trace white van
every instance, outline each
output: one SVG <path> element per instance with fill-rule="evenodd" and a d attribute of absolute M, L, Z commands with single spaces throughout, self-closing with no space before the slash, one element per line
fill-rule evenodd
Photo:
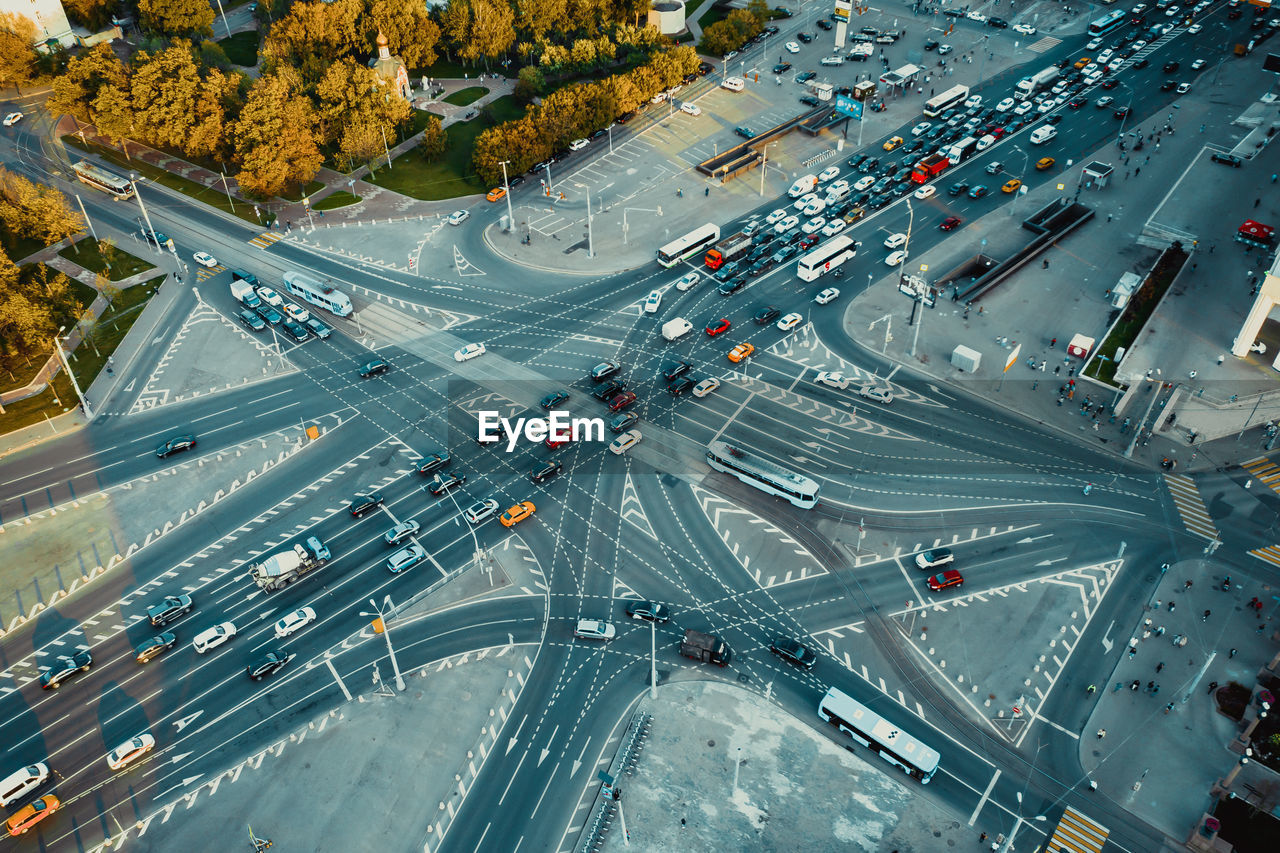
<path fill-rule="evenodd" d="M 788 195 L 792 198 L 797 198 L 813 191 L 817 184 L 817 175 L 809 174 L 800 177 L 792 184 L 788 191 Z"/>
<path fill-rule="evenodd" d="M 825 57 L 820 60 L 820 64 L 824 66 L 838 66 L 844 63 L 843 57 L 835 55 Z"/>
<path fill-rule="evenodd" d="M 1031 144 L 1043 144 L 1056 136 L 1056 130 L 1051 126 L 1045 126 L 1037 127 L 1031 134 L 1029 140 Z"/>
<path fill-rule="evenodd" d="M 50 769 L 45 763 L 35 763 L 11 774 L 0 783 L 0 806 L 7 807 L 18 801 L 24 799 L 47 780 L 50 775 Z"/>
<path fill-rule="evenodd" d="M 721 84 L 721 88 L 736 92 L 742 92 L 745 88 L 745 81 L 742 77 L 727 77 Z"/>
<path fill-rule="evenodd" d="M 988 134 L 979 139 L 976 144 L 976 150 L 980 152 L 983 151 L 995 142 L 996 138 L 992 135 Z"/>
<path fill-rule="evenodd" d="M 827 190 L 825 201 L 828 206 L 843 200 L 850 195 L 850 187 L 846 184 L 842 186 L 836 186 Z"/>

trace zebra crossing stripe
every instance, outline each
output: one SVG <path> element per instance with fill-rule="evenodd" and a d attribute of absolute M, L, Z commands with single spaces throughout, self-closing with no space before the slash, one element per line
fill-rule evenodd
<path fill-rule="evenodd" d="M 1280 545 L 1274 545 L 1255 549 L 1247 552 L 1251 556 L 1269 563 L 1280 568 Z"/>
<path fill-rule="evenodd" d="M 1202 536 L 1212 541 L 1220 538 L 1218 532 L 1192 479 L 1188 476 L 1170 474 L 1165 477 L 1166 484 L 1187 530 L 1196 535 Z"/>
<path fill-rule="evenodd" d="M 1259 457 L 1241 464 L 1243 468 L 1274 491 L 1280 492 L 1280 467 L 1273 463 L 1266 457 Z"/>
<path fill-rule="evenodd" d="M 262 248 L 266 248 L 282 239 L 285 234 L 269 231 L 260 234 L 248 241 L 252 245 Z"/>

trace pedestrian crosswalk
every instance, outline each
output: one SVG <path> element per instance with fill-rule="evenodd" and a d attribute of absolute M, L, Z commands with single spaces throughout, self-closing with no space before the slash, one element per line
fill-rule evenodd
<path fill-rule="evenodd" d="M 1104 845 L 1109 835 L 1109 830 L 1081 813 L 1068 806 L 1045 849 L 1047 853 L 1098 853 Z"/>
<path fill-rule="evenodd" d="M 1280 467 L 1264 456 L 1242 463 L 1242 467 L 1268 487 L 1275 491 L 1280 493 Z"/>
<path fill-rule="evenodd" d="M 1034 53 L 1042 53 L 1047 52 L 1061 43 L 1061 39 L 1046 35 L 1038 40 L 1027 46 L 1027 50 Z"/>
<path fill-rule="evenodd" d="M 266 248 L 282 239 L 284 234 L 279 232 L 270 231 L 259 234 L 248 242 L 251 244 L 261 248 Z"/>
<path fill-rule="evenodd" d="M 1280 567 L 1280 545 L 1274 545 L 1258 548 L 1247 552 L 1249 555 L 1261 560 L 1268 562 L 1275 566 Z"/>
<path fill-rule="evenodd" d="M 1165 476 L 1166 484 L 1185 526 L 1189 532 L 1213 541 L 1219 539 L 1219 534 L 1212 520 L 1193 480 L 1189 476 L 1169 474 Z"/>

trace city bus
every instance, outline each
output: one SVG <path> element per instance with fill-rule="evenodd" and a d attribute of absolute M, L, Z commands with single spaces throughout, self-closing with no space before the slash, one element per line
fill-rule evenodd
<path fill-rule="evenodd" d="M 672 267 L 684 260 L 709 248 L 720 239 L 720 230 L 718 226 L 708 223 L 675 240 L 659 249 L 657 253 L 657 260 L 660 265 L 667 268 Z"/>
<path fill-rule="evenodd" d="M 891 723 L 835 687 L 831 687 L 819 704 L 818 711 L 820 717 L 857 742 L 877 753 L 885 761 L 898 767 L 923 784 L 928 784 L 939 766 L 940 753 Z"/>
<path fill-rule="evenodd" d="M 925 103 L 923 111 L 924 116 L 931 118 L 939 115 L 947 110 L 959 105 L 969 97 L 970 91 L 966 85 L 957 85 L 939 95 L 930 99 Z"/>
<path fill-rule="evenodd" d="M 781 498 L 800 508 L 809 509 L 817 504 L 819 485 L 814 480 L 781 467 L 771 461 L 723 441 L 716 440 L 709 443 L 706 460 L 713 469 L 732 475 L 747 485 Z"/>
<path fill-rule="evenodd" d="M 129 180 L 98 166 L 81 160 L 72 167 L 80 181 L 109 194 L 117 200 L 128 199 L 134 195 L 133 187 Z"/>
<path fill-rule="evenodd" d="M 837 268 L 856 255 L 857 243 L 847 235 L 839 235 L 822 244 L 800 258 L 797 267 L 797 276 L 805 282 L 811 282 L 828 272 Z"/>
<path fill-rule="evenodd" d="M 293 271 L 288 271 L 283 274 L 282 279 L 285 289 L 290 293 L 312 304 L 341 317 L 349 316 L 353 310 L 349 297 L 330 286 L 304 273 Z"/>
<path fill-rule="evenodd" d="M 1089 24 L 1088 31 L 1091 36 L 1101 36 L 1113 31 L 1123 25 L 1129 13 L 1125 10 L 1121 9 L 1111 12 L 1095 20 Z"/>

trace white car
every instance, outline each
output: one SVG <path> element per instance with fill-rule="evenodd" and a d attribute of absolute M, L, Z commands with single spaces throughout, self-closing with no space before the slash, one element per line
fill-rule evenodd
<path fill-rule="evenodd" d="M 1185 82 L 1178 85 L 1176 89 L 1177 94 L 1183 94 L 1188 93 L 1191 89 L 1191 84 L 1186 82 Z"/>
<path fill-rule="evenodd" d="M 794 312 L 786 315 L 779 320 L 776 325 L 779 330 L 784 331 L 789 331 L 793 329 L 803 321 L 803 315 Z"/>
<path fill-rule="evenodd" d="M 821 216 L 815 216 L 805 222 L 801 227 L 802 232 L 806 234 L 812 234 L 820 230 L 826 224 L 826 219 Z"/>
<path fill-rule="evenodd" d="M 830 166 L 822 171 L 818 176 L 818 183 L 825 183 L 833 180 L 839 176 L 841 170 L 836 166 Z"/>
<path fill-rule="evenodd" d="M 769 214 L 765 219 L 765 223 L 768 225 L 773 225 L 786 218 L 789 214 L 786 209 L 776 209 Z"/>
<path fill-rule="evenodd" d="M 569 145 L 570 151 L 578 151 L 586 148 L 589 144 L 589 140 L 584 138 L 580 138 L 572 141 Z"/>
<path fill-rule="evenodd" d="M 693 395 L 700 398 L 704 397 L 711 393 L 720 387 L 720 382 L 717 378 L 709 377 L 698 382 L 692 390 Z"/>
<path fill-rule="evenodd" d="M 666 92 L 658 92 L 651 98 L 650 103 L 656 105 L 665 102 L 667 98 Z"/>
<path fill-rule="evenodd" d="M 1007 97 L 1000 101 L 999 101 L 995 108 L 999 112 L 1006 112 L 1013 109 L 1016 105 L 1015 99 L 1011 97 Z"/>
<path fill-rule="evenodd" d="M 1095 101 L 1095 107 L 1103 109 L 1108 107 L 1114 102 L 1114 98 L 1111 96 L 1104 96 Z"/>
<path fill-rule="evenodd" d="M 277 292 L 268 287 L 259 287 L 255 289 L 258 297 L 266 304 L 279 308 L 283 306 L 283 299 Z"/>
<path fill-rule="evenodd" d="M 663 295 L 662 290 L 655 290 L 649 294 L 644 303 L 644 313 L 651 314 L 657 313 L 660 307 Z"/>
<path fill-rule="evenodd" d="M 1106 49 L 1096 56 L 1094 62 L 1099 65 L 1104 65 L 1111 60 L 1111 58 L 1115 55 L 1113 49 Z"/>
<path fill-rule="evenodd" d="M 810 192 L 797 199 L 793 204 L 793 209 L 797 211 L 802 211 L 808 204 L 819 199 L 818 194 Z"/>
<path fill-rule="evenodd" d="M 1190 34 L 1196 34 L 1202 31 L 1203 27 L 1199 24 L 1195 24 L 1187 28 L 1187 32 Z"/>
<path fill-rule="evenodd" d="M 1135 53 L 1148 45 L 1148 41 L 1141 39 L 1134 42 L 1131 46 L 1132 51 Z"/>
<path fill-rule="evenodd" d="M 1108 64 L 1107 69 L 1108 71 L 1113 73 L 1121 69 L 1125 64 L 1127 60 L 1121 56 Z"/>
<path fill-rule="evenodd" d="M 196 635 L 193 640 L 193 647 L 198 654 L 203 654 L 226 643 L 237 634 L 236 626 L 230 622 L 224 622 L 203 631 Z"/>
<path fill-rule="evenodd" d="M 1016 24 L 1011 27 L 1014 32 L 1024 35 L 1034 35 L 1036 32 L 1036 28 L 1032 26 L 1024 24 Z"/>
<path fill-rule="evenodd" d="M 826 305 L 838 298 L 840 294 L 839 288 L 826 288 L 816 295 L 814 299 L 815 304 Z"/>
<path fill-rule="evenodd" d="M 777 223 L 774 227 L 775 233 L 782 234 L 795 228 L 800 222 L 799 217 L 791 215 Z"/>
<path fill-rule="evenodd" d="M 414 520 L 407 521 L 398 523 L 384 534 L 384 541 L 389 545 L 397 545 L 406 539 L 416 534 L 420 531 L 420 523 Z"/>
<path fill-rule="evenodd" d="M 676 281 L 675 285 L 678 291 L 684 292 L 687 291 L 699 283 L 701 277 L 699 273 L 695 271 L 686 274 Z"/>
<path fill-rule="evenodd" d="M 609 640 L 614 638 L 616 634 L 615 626 L 606 622 L 595 620 L 578 620 L 574 632 L 576 638 L 588 639 Z"/>
<path fill-rule="evenodd" d="M 1193 70 L 1198 70 L 1204 67 L 1207 63 L 1205 59 L 1200 58 L 1193 61 L 1189 67 Z"/>
<path fill-rule="evenodd" d="M 1179 14 L 1181 10 L 1180 6 L 1175 5 L 1168 8 L 1165 13 L 1166 17 L 1173 17 Z"/>
<path fill-rule="evenodd" d="M 927 132 L 933 128 L 933 123 L 928 121 L 923 121 L 918 123 L 912 128 L 910 132 L 912 136 L 919 136 Z"/>
<path fill-rule="evenodd" d="M 793 41 L 788 41 L 784 46 L 787 52 L 794 54 L 800 53 L 800 45 Z"/>
<path fill-rule="evenodd" d="M 975 22 L 983 23 L 987 21 L 987 16 L 975 11 L 967 13 L 965 17 L 970 20 L 977 21 Z"/>
<path fill-rule="evenodd" d="M 283 310 L 289 317 L 299 323 L 305 323 L 312 318 L 309 311 L 294 304 L 286 304 Z"/>
<path fill-rule="evenodd" d="M 462 513 L 470 525 L 476 525 L 494 516 L 498 510 L 499 504 L 496 499 L 487 499 L 473 504 Z"/>
<path fill-rule="evenodd" d="M 629 430 L 621 434 L 610 443 L 609 450 L 616 455 L 623 455 L 627 451 L 639 443 L 642 437 L 638 430 Z"/>
<path fill-rule="evenodd" d="M 980 107 L 983 101 L 982 95 L 972 95 L 964 101 L 963 106 L 967 109 L 974 109 Z"/>
<path fill-rule="evenodd" d="M 287 615 L 275 623 L 274 630 L 276 639 L 285 639 L 317 618 L 316 612 L 311 607 L 303 607 Z"/>
<path fill-rule="evenodd" d="M 892 234 L 884 240 L 884 247 L 891 250 L 896 249 L 904 245 L 907 240 L 906 234 L 901 232 Z"/>
<path fill-rule="evenodd" d="M 454 353 L 455 362 L 464 362 L 479 356 L 486 352 L 486 346 L 482 343 L 469 343 Z"/>
<path fill-rule="evenodd" d="M 690 102 L 683 102 L 680 107 L 680 111 L 691 116 L 697 116 L 701 115 L 701 110 L 697 105 Z"/>
<path fill-rule="evenodd" d="M 838 234 L 846 228 L 847 224 L 843 218 L 837 217 L 827 222 L 822 229 L 822 234 L 826 236 L 834 236 Z"/>
<path fill-rule="evenodd" d="M 821 384 L 841 390 L 846 390 L 851 381 L 838 372 L 828 372 L 824 371 L 817 374 L 814 380 L 816 384 Z"/>
<path fill-rule="evenodd" d="M 1104 40 L 1101 38 L 1094 38 L 1086 44 L 1086 50 L 1095 50 L 1102 45 Z"/>
<path fill-rule="evenodd" d="M 1031 101 L 1028 100 L 1021 103 L 1016 106 L 1013 111 L 1013 114 L 1019 116 L 1024 116 L 1031 112 L 1035 108 L 1035 104 Z"/>
<path fill-rule="evenodd" d="M 849 192 L 850 186 L 847 180 L 842 179 L 835 181 L 826 187 L 826 192 L 828 203 L 830 203 L 830 196 Z"/>
<path fill-rule="evenodd" d="M 937 53 L 940 55 L 946 55 L 953 51 L 954 49 L 952 45 L 943 43 L 937 49 Z"/>
<path fill-rule="evenodd" d="M 936 194 L 936 188 L 932 185 L 925 185 L 914 192 L 914 197 L 921 200 L 929 198 Z"/>
<path fill-rule="evenodd" d="M 891 403 L 893 399 L 892 393 L 888 390 L 872 385 L 861 386 L 858 393 L 864 398 L 885 404 Z"/>
<path fill-rule="evenodd" d="M 149 734 L 142 734 L 118 746 L 108 754 L 107 761 L 109 768 L 113 771 L 118 771 L 124 769 L 154 749 L 156 742 L 153 736 Z"/>
<path fill-rule="evenodd" d="M 3 125 L 6 127 L 10 127 L 21 121 L 24 116 L 24 114 L 20 112 L 13 112 L 6 115 L 3 121 Z"/>
<path fill-rule="evenodd" d="M 455 226 L 459 225 L 466 221 L 469 217 L 469 212 L 465 210 L 459 210 L 450 214 L 447 221 L 450 225 Z"/>
<path fill-rule="evenodd" d="M 198 264 L 205 267 L 210 268 L 216 267 L 218 264 L 217 259 L 205 252 L 195 252 L 192 259 Z"/>
<path fill-rule="evenodd" d="M 870 188 L 876 181 L 876 177 L 872 175 L 868 175 L 855 182 L 853 189 L 858 192 L 864 191 Z"/>
<path fill-rule="evenodd" d="M 885 263 L 888 266 L 892 267 L 900 265 L 907 258 L 907 252 L 904 250 L 898 250 L 893 252 L 886 258 Z"/>
<path fill-rule="evenodd" d="M 1039 114 L 1046 114 L 1057 106 L 1055 99 L 1050 99 L 1039 104 L 1036 108 L 1036 112 Z"/>
<path fill-rule="evenodd" d="M 825 200 L 821 198 L 816 198 L 801 209 L 801 215 L 812 217 L 821 213 L 825 210 L 827 205 Z"/>

